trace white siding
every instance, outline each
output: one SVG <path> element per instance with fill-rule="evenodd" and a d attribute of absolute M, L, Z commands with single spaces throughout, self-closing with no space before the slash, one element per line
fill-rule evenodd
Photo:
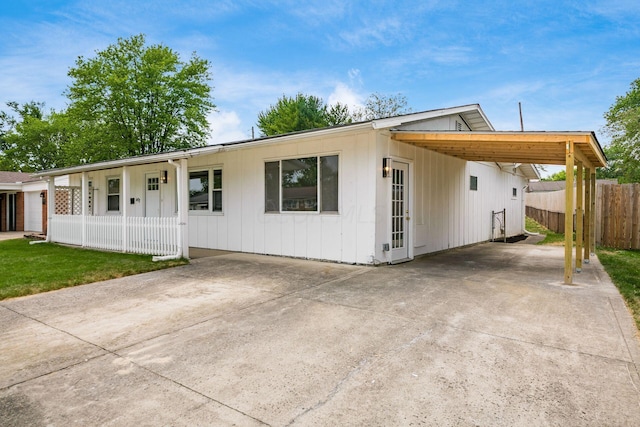
<path fill-rule="evenodd" d="M 410 217 L 409 257 L 489 240 L 491 236 L 491 211 L 507 210 L 507 235 L 517 235 L 523 232 L 523 189 L 526 179 L 507 166 L 490 163 L 469 162 L 392 140 L 388 131 L 355 127 L 319 134 L 307 134 L 248 145 L 228 146 L 213 154 L 200 154 L 188 159 L 188 170 L 222 168 L 222 212 L 191 211 L 188 216 L 188 242 L 191 247 L 206 248 L 366 264 L 390 261 L 382 245 L 390 242 L 390 179 L 382 177 L 382 158 L 387 157 L 409 164 Z M 265 213 L 265 196 L 264 167 L 267 161 L 323 155 L 339 155 L 339 213 L 295 212 Z M 129 197 L 135 200 L 128 208 L 129 216 L 144 216 L 145 174 L 168 169 L 168 184 L 161 184 L 161 216 L 176 216 L 176 171 L 168 162 L 129 167 L 130 181 Z M 106 177 L 118 176 L 122 179 L 122 167 L 110 170 L 89 172 L 88 176 L 95 188 L 94 215 L 119 215 L 106 212 Z M 460 116 L 453 115 L 407 125 L 402 128 L 421 130 L 455 130 L 457 121 L 467 130 Z M 478 191 L 468 189 L 471 175 L 478 177 Z M 78 173 L 69 179 L 70 185 L 80 185 L 81 177 Z M 517 188 L 517 197 L 512 197 L 512 188 Z M 121 205 L 131 201 L 121 199 Z"/>
<path fill-rule="evenodd" d="M 384 156 L 409 162 L 413 198 L 410 205 L 413 231 L 413 256 L 439 251 L 490 240 L 492 211 L 506 210 L 507 236 L 519 235 L 524 231 L 523 189 L 528 180 L 511 169 L 501 169 L 498 164 L 470 162 L 388 139 L 384 137 L 379 140 L 379 163 Z M 389 182 L 380 175 L 377 179 L 379 186 L 377 194 L 379 208 L 378 213 L 376 255 L 378 262 L 389 262 L 389 253 L 382 250 L 382 244 L 390 242 L 389 217 Z M 478 191 L 470 190 L 470 175 L 478 177 Z M 512 197 L 513 187 L 517 189 L 517 197 Z"/>
<path fill-rule="evenodd" d="M 146 188 L 145 175 L 149 173 L 159 173 L 163 170 L 167 170 L 167 184 L 160 184 L 160 201 L 161 217 L 170 217 L 176 215 L 176 168 L 167 163 L 158 163 L 148 165 L 132 166 L 128 168 L 130 179 L 129 199 L 134 198 L 134 204 L 130 204 L 130 200 L 124 200 L 121 187 L 120 197 L 120 209 L 122 210 L 123 203 L 128 203 L 128 217 L 145 217 L 145 200 Z M 122 177 L 122 168 L 88 172 L 88 180 L 93 181 L 94 203 L 93 212 L 95 216 L 110 215 L 118 215 L 118 212 L 107 212 L 107 177 L 119 177 L 121 186 L 123 182 Z M 70 175 L 68 186 L 81 186 L 82 178 L 81 174 Z"/>
<path fill-rule="evenodd" d="M 348 263 L 371 263 L 374 255 L 376 217 L 375 212 L 375 131 L 352 131 L 336 136 L 310 138 L 295 142 L 271 143 L 264 146 L 247 147 L 236 150 L 232 149 L 214 154 L 195 157 L 189 160 L 189 169 L 207 168 L 217 165 L 223 168 L 223 214 L 189 214 L 189 245 L 195 247 L 337 261 Z M 264 162 L 290 158 L 329 155 L 339 155 L 339 213 L 312 213 L 300 212 L 264 213 Z"/>

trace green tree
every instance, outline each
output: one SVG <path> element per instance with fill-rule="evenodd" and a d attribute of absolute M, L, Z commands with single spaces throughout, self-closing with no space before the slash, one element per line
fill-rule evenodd
<path fill-rule="evenodd" d="M 72 160 L 82 163 L 161 152 L 204 145 L 208 132 L 207 114 L 215 107 L 211 98 L 209 62 L 193 54 L 188 62 L 181 62 L 177 53 L 168 47 L 159 44 L 146 47 L 144 34 L 125 39 L 119 38 L 117 43 L 97 52 L 94 58 L 79 57 L 68 74 L 74 80 L 65 93 L 71 102 L 66 113 L 75 133 L 74 149 L 83 153 Z"/>
<path fill-rule="evenodd" d="M 611 137 L 611 144 L 607 156 L 611 156 L 609 169 L 612 173 L 619 174 L 619 182 L 640 182 L 640 78 L 632 82 L 629 91 L 623 96 L 616 97 L 616 101 L 604 115 L 607 122 L 606 128 Z"/>
<path fill-rule="evenodd" d="M 257 126 L 263 135 L 268 136 L 276 135 L 343 124 L 351 122 L 348 106 L 338 103 L 332 106 L 326 105 L 322 99 L 316 96 L 299 93 L 294 97 L 289 97 L 285 95 L 278 99 L 275 105 L 271 105 L 268 109 L 259 113 Z"/>
<path fill-rule="evenodd" d="M 407 100 L 405 96 L 399 93 L 395 95 L 385 95 L 378 93 L 373 93 L 366 99 L 364 107 L 356 110 L 352 116 L 354 121 L 365 121 L 396 116 L 410 113 L 413 111 L 408 106 Z"/>
<path fill-rule="evenodd" d="M 565 170 L 561 170 L 547 177 L 542 179 L 544 181 L 566 181 L 566 172 Z"/>
<path fill-rule="evenodd" d="M 1 169 L 27 172 L 62 167 L 67 164 L 64 154 L 65 145 L 69 139 L 69 135 L 64 115 L 53 111 L 49 114 L 44 113 L 44 104 L 33 101 L 22 105 L 15 102 L 8 102 L 7 106 L 12 110 L 15 116 L 3 111 L 0 115 L 0 127 L 2 134 L 0 138 L 0 165 Z"/>
<path fill-rule="evenodd" d="M 596 169 L 596 179 L 620 179 L 623 175 L 623 170 L 624 164 L 620 147 L 617 145 L 603 146 L 603 150 L 607 158 L 607 165 L 608 166 Z"/>

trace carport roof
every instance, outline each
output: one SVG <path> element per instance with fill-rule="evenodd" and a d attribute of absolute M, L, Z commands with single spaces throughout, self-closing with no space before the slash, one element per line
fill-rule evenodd
<path fill-rule="evenodd" d="M 590 132 L 526 132 L 476 131 L 468 132 L 450 131 L 446 132 L 392 130 L 392 139 L 410 144 L 448 155 L 471 161 L 482 161 L 493 162 L 562 165 L 566 165 L 567 145 L 572 141 L 577 159 L 583 162 L 586 167 L 601 167 L 606 166 L 606 157 L 594 133 Z"/>

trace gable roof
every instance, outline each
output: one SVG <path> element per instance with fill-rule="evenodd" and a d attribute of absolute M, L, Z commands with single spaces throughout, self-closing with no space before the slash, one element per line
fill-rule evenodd
<path fill-rule="evenodd" d="M 35 173 L 33 177 L 57 176 L 88 171 L 101 170 L 152 163 L 158 163 L 248 147 L 342 133 L 346 130 L 363 129 L 390 129 L 392 139 L 472 161 L 497 162 L 501 168 L 504 166 L 517 167 L 530 179 L 541 178 L 534 164 L 563 164 L 561 156 L 551 158 L 543 155 L 538 157 L 523 155 L 523 147 L 535 145 L 536 153 L 555 153 L 556 149 L 563 147 L 568 138 L 574 140 L 579 152 L 583 151 L 594 166 L 600 166 L 607 161 L 593 132 L 496 132 L 478 103 L 461 106 L 431 110 L 391 117 L 324 128 L 300 131 L 286 134 L 229 142 L 207 146 L 82 165 L 66 168 L 48 170 Z M 448 116 L 460 117 L 471 131 L 406 130 L 422 122 Z M 495 142 L 499 143 L 500 153 L 496 151 Z M 469 149 L 476 152 L 473 156 Z"/>
<path fill-rule="evenodd" d="M 163 153 L 138 156 L 115 160 L 81 165 L 65 168 L 47 170 L 34 173 L 33 177 L 57 176 L 88 171 L 110 169 L 125 166 L 131 166 L 150 163 L 157 163 L 208 154 L 212 154 L 220 151 L 248 147 L 304 138 L 310 138 L 344 132 L 347 129 L 392 129 L 403 125 L 446 116 L 460 115 L 472 130 L 493 130 L 492 126 L 486 117 L 479 104 L 469 104 L 469 105 L 431 110 L 392 117 L 353 123 L 323 128 L 300 131 L 284 134 L 230 142 L 188 149 L 177 150 Z"/>

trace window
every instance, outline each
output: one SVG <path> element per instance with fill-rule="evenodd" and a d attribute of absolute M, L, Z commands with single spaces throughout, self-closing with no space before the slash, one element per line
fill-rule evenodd
<path fill-rule="evenodd" d="M 215 212 L 222 212 L 222 169 L 214 169 L 213 172 L 212 198 L 212 210 Z"/>
<path fill-rule="evenodd" d="M 189 211 L 218 212 L 222 212 L 222 169 L 209 169 L 189 172 Z"/>
<path fill-rule="evenodd" d="M 515 188 L 512 188 L 512 197 L 515 198 L 517 197 L 517 188 L 513 187 Z"/>
<path fill-rule="evenodd" d="M 279 179 L 280 161 L 275 162 L 265 162 L 265 212 L 280 212 L 280 200 Z"/>
<path fill-rule="evenodd" d="M 112 178 L 107 178 L 107 211 L 115 212 L 120 211 L 120 177 L 114 177 Z"/>
<path fill-rule="evenodd" d="M 265 212 L 326 212 L 338 212 L 338 155 L 331 156 L 298 158 L 265 163 Z"/>
<path fill-rule="evenodd" d="M 478 180 L 477 176 L 470 176 L 470 190 L 477 191 L 478 189 Z"/>
<path fill-rule="evenodd" d="M 147 179 L 147 190 L 150 191 L 155 191 L 159 190 L 159 177 L 150 177 L 148 178 Z"/>

